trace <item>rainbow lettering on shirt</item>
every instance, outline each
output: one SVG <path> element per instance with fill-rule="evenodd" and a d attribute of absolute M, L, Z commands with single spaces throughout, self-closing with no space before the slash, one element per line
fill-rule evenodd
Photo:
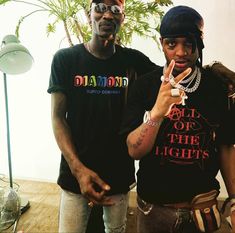
<path fill-rule="evenodd" d="M 74 86 L 77 87 L 111 87 L 124 88 L 128 86 L 128 79 L 127 77 L 123 77 L 115 76 L 117 77 L 109 76 L 110 77 L 102 76 L 93 76 L 95 75 L 89 76 L 85 75 L 85 76 L 76 75 L 74 79 Z"/>

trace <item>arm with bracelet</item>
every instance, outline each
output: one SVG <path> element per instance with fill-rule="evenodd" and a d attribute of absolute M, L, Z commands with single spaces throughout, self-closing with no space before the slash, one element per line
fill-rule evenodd
<path fill-rule="evenodd" d="M 173 97 L 171 92 L 172 88 L 171 84 L 168 82 L 163 80 L 157 95 L 155 104 L 150 111 L 145 111 L 143 118 L 143 123 L 129 134 L 127 138 L 127 142 L 128 150 L 129 154 L 133 159 L 138 160 L 145 156 L 152 149 L 159 130 L 161 124 L 164 119 L 164 117 L 168 115 L 172 107 L 176 104 L 178 105 L 182 103 L 184 94 L 182 90 L 179 90 L 179 94 Z M 191 68 L 189 68 L 184 71 L 176 76 L 175 81 L 177 84 L 181 81 L 191 72 Z M 164 74 L 165 77 L 169 77 L 173 69 L 175 64 L 174 60 L 172 60 Z"/>

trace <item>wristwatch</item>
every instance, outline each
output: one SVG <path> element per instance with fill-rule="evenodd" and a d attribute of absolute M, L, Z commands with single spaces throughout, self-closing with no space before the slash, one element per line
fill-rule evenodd
<path fill-rule="evenodd" d="M 151 120 L 151 115 L 150 111 L 145 111 L 145 113 L 143 119 L 143 123 L 153 127 L 159 126 L 160 125 L 162 121 L 157 121 Z"/>

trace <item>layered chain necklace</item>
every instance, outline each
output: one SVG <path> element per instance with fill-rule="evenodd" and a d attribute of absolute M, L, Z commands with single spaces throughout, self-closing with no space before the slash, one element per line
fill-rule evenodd
<path fill-rule="evenodd" d="M 201 78 L 201 73 L 200 68 L 196 66 L 194 71 L 191 75 L 184 79 L 179 83 L 177 83 L 175 87 L 184 91 L 187 93 L 190 93 L 195 92 L 198 88 L 200 84 Z M 174 77 L 171 73 L 169 79 L 173 81 L 174 83 Z M 165 64 L 164 68 L 164 72 L 167 67 Z M 193 84 L 195 85 L 191 86 L 193 82 L 195 83 Z M 183 84 L 185 85 L 182 85 Z"/>

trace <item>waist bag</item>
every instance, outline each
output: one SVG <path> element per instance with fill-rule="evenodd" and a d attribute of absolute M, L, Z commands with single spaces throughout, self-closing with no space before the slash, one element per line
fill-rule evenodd
<path fill-rule="evenodd" d="M 217 197 L 219 193 L 217 190 L 213 190 L 207 193 L 200 194 L 194 197 L 191 203 L 192 207 L 193 218 L 196 225 L 199 231 L 204 232 L 212 232 L 220 228 L 221 222 L 221 218 L 220 213 L 218 209 L 218 204 Z"/>

